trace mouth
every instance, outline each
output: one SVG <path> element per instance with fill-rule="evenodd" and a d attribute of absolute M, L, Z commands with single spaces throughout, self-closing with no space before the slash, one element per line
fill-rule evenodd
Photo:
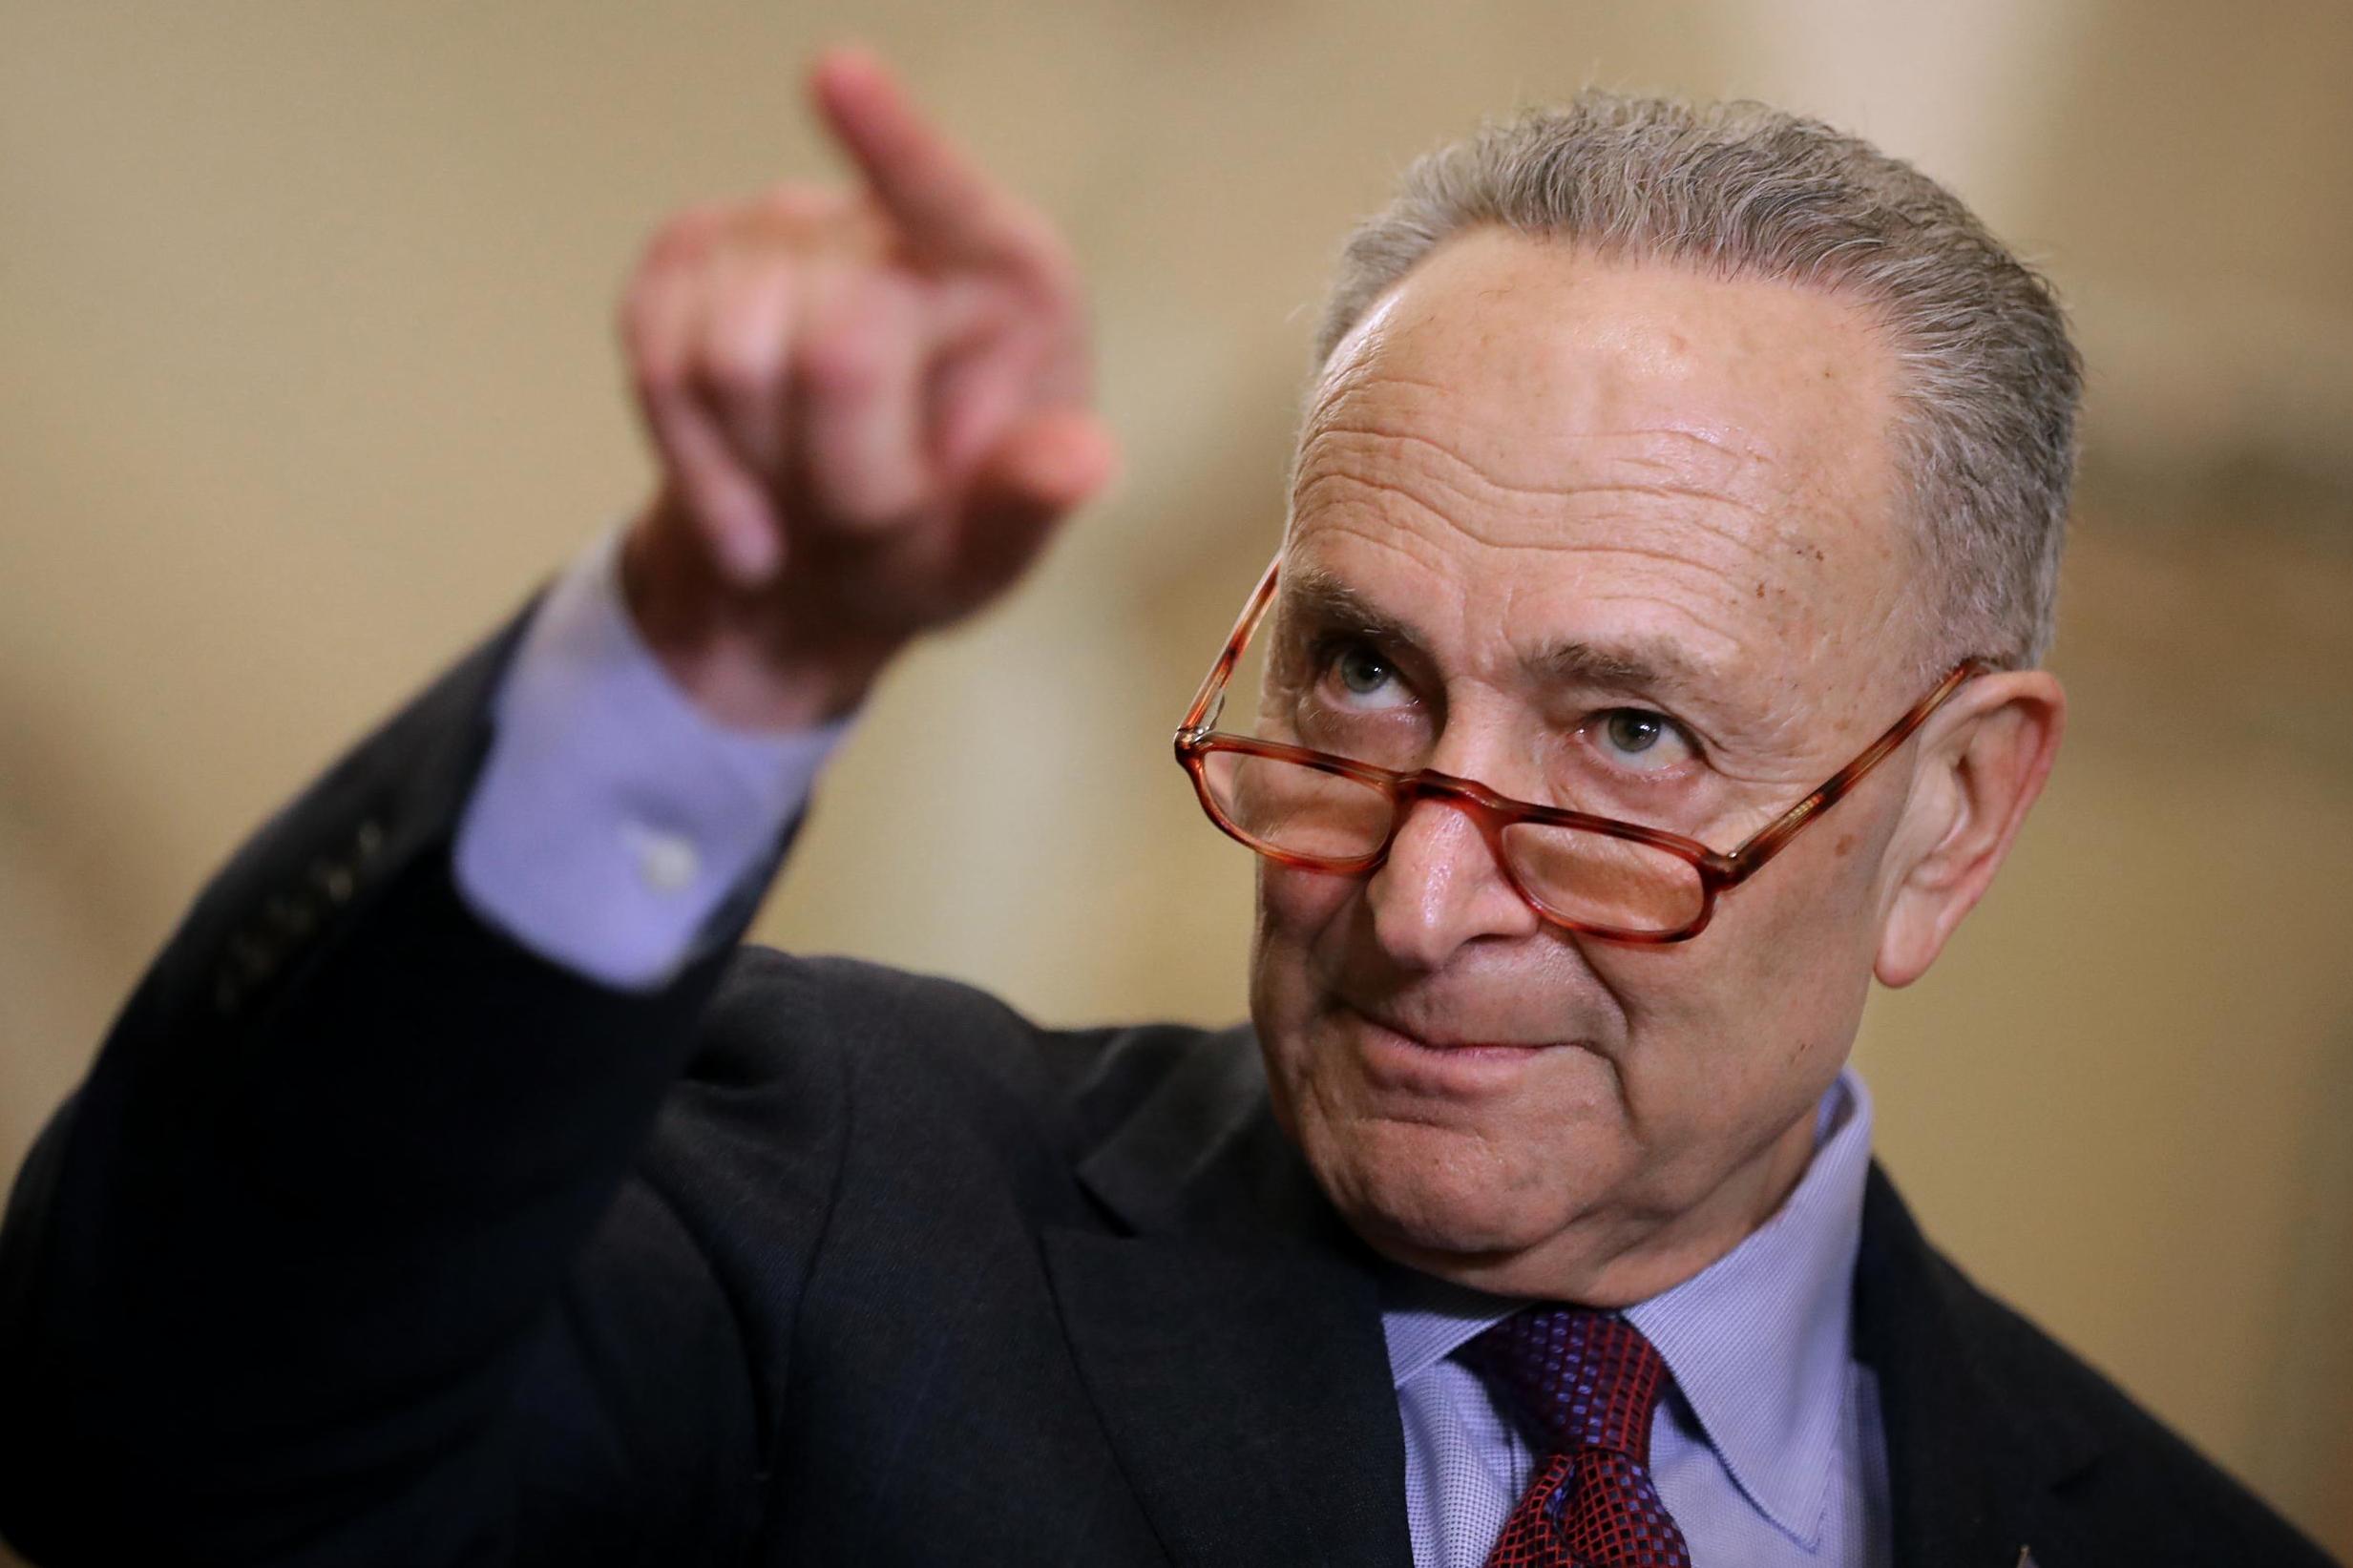
<path fill-rule="evenodd" d="M 1416 1095 L 1452 1098 L 1474 1098 L 1507 1088 L 1538 1058 L 1575 1045 L 1574 1040 L 1529 1040 L 1489 1037 L 1395 1021 L 1342 1003 L 1343 1017 L 1352 1022 L 1367 1077 L 1376 1087 Z"/>
<path fill-rule="evenodd" d="M 1342 1009 L 1375 1033 L 1418 1049 L 1448 1055 L 1523 1055 L 1558 1048 L 1569 1042 L 1557 1039 L 1527 1039 L 1481 1036 L 1440 1027 L 1411 1024 L 1352 1004 L 1342 1003 Z"/>

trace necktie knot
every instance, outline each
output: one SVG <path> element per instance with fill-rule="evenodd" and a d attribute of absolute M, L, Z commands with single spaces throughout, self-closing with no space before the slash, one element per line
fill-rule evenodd
<path fill-rule="evenodd" d="M 1502 1405 L 1520 1418 L 1540 1450 L 1537 1471 L 1487 1558 L 1488 1568 L 1691 1568 L 1688 1545 L 1661 1498 L 1648 1471 L 1650 1425 L 1669 1377 L 1663 1359 L 1644 1335 L 1622 1317 L 1586 1308 L 1557 1307 L 1523 1309 L 1482 1332 L 1459 1353 L 1487 1383 Z"/>
<path fill-rule="evenodd" d="M 1652 1416 L 1669 1378 L 1663 1358 L 1638 1328 L 1619 1315 L 1581 1307 L 1528 1307 L 1488 1328 L 1465 1347 L 1462 1359 L 1497 1390 L 1544 1451 L 1573 1454 L 1586 1448 L 1608 1449 L 1647 1466 Z"/>

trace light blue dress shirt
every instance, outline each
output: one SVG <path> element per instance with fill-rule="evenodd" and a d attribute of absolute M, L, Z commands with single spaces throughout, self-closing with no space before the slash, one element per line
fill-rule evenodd
<path fill-rule="evenodd" d="M 709 721 L 675 687 L 635 630 L 618 582 L 620 535 L 613 533 L 582 555 L 538 602 L 494 701 L 494 742 L 461 820 L 454 848 L 455 880 L 474 912 L 539 954 L 612 986 L 638 991 L 656 989 L 696 951 L 712 917 L 769 856 L 779 832 L 809 801 L 817 774 L 847 730 L 848 721 L 795 734 L 733 731 Z"/>
<path fill-rule="evenodd" d="M 579 557 L 538 604 L 494 700 L 493 746 L 459 825 L 454 875 L 472 909 L 528 948 L 593 978 L 627 990 L 657 988 L 707 941 L 715 915 L 765 864 L 782 828 L 803 808 L 847 721 L 787 736 L 735 732 L 707 721 L 672 684 L 636 633 L 619 589 L 617 533 Z M 1852 1358 L 1850 1295 L 1872 1121 L 1869 1096 L 1850 1068 L 1823 1097 L 1810 1168 L 1776 1215 L 1707 1270 L 1626 1313 L 1658 1348 L 1674 1380 L 1652 1424 L 1652 1475 L 1701 1568 L 1776 1568 L 1785 1564 L 1881 1568 L 1892 1556 L 1883 1445 L 1874 1378 Z M 1392 1281 L 1383 1319 L 1403 1429 L 1410 1537 L 1419 1568 L 1479 1568 L 1534 1472 L 1535 1455 L 1453 1351 L 1519 1305 L 1401 1272 Z"/>
<path fill-rule="evenodd" d="M 1851 1286 L 1869 1157 L 1870 1099 L 1851 1068 L 1829 1088 L 1817 1116 L 1815 1155 L 1797 1186 L 1772 1219 L 1701 1273 L 1625 1312 L 1659 1351 L 1674 1381 L 1652 1421 L 1650 1467 L 1657 1490 L 1701 1568 L 1780 1568 L 1784 1565 L 1886 1565 L 1892 1558 L 1892 1530 L 1876 1380 L 1851 1354 Z M 1383 1321 L 1405 1436 L 1407 1512 L 1419 1568 L 1479 1568 L 1539 1465 L 1527 1442 L 1453 1351 L 1522 1305 L 1399 1272 L 1390 1286 Z"/>

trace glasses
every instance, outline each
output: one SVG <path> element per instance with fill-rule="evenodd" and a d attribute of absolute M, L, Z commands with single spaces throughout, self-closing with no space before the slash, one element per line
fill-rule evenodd
<path fill-rule="evenodd" d="M 1670 831 L 1570 809 L 1511 800 L 1469 780 L 1425 768 L 1402 772 L 1318 750 L 1213 730 L 1229 681 L 1251 635 L 1273 600 L 1281 560 L 1279 554 L 1260 581 L 1174 737 L 1175 751 L 1212 823 L 1243 845 L 1280 864 L 1345 874 L 1365 874 L 1381 865 L 1410 810 L 1422 800 L 1439 800 L 1463 812 L 1476 826 L 1514 890 L 1544 920 L 1572 930 L 1628 943 L 1661 944 L 1687 940 L 1706 929 L 1720 893 L 1745 881 L 1855 787 L 1971 678 L 1997 668 L 1989 659 L 1965 659 L 1849 764 L 1728 854 Z"/>

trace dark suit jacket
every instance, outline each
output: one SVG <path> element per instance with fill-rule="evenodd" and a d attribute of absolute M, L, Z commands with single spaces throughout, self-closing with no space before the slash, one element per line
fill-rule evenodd
<path fill-rule="evenodd" d="M 0 1258 L 0 1532 L 47 1563 L 893 1563 L 1407 1564 L 1401 1442 L 1371 1266 L 1275 1128 L 1248 1031 L 1043 1031 L 973 990 L 848 962 L 805 962 L 727 943 L 655 994 L 615 994 L 529 955 L 473 918 L 452 887 L 449 843 L 478 759 L 502 638 L 459 667 L 263 829 L 209 889 L 128 1004 L 90 1078 L 44 1136 L 12 1195 Z M 1901 1563 L 2013 1568 L 2027 1547 L 2040 1565 L 2312 1563 L 2320 1554 L 2080 1363 L 1975 1288 L 1929 1246 L 1875 1169 L 1855 1290 L 1859 1349 L 1880 1380 Z"/>

